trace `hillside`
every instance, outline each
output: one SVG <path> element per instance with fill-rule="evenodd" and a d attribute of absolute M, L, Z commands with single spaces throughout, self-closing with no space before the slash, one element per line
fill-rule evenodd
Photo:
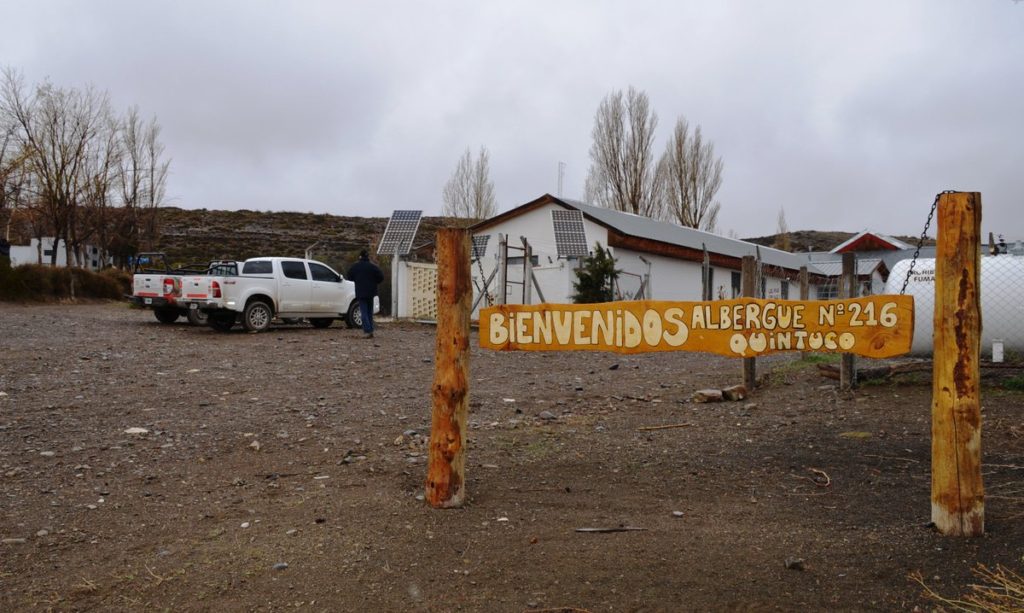
<path fill-rule="evenodd" d="M 302 257 L 311 246 L 312 257 L 343 268 L 355 260 L 359 251 L 365 248 L 374 251 L 389 219 L 385 217 L 360 217 L 294 212 L 256 212 L 252 211 L 190 210 L 173 207 L 160 208 L 160 236 L 153 250 L 166 252 L 172 261 L 180 264 L 207 261 L 213 259 L 242 259 L 265 255 L 274 255 Z M 442 217 L 423 217 L 413 246 L 432 241 L 436 230 L 447 221 Z"/>

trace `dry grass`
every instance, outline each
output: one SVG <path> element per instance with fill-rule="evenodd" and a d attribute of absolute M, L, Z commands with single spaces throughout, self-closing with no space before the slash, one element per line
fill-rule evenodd
<path fill-rule="evenodd" d="M 958 599 L 944 597 L 926 584 L 920 572 L 911 573 L 910 577 L 924 588 L 924 596 L 956 611 L 1000 613 L 1018 613 L 1024 610 L 1024 577 L 1001 565 L 997 565 L 995 569 L 991 569 L 983 564 L 978 564 L 972 571 L 983 583 L 969 585 L 969 592 Z"/>

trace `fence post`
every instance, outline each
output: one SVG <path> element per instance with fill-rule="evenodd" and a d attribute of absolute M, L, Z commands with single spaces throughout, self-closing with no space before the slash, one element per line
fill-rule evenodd
<path fill-rule="evenodd" d="M 470 307 L 472 296 L 470 265 L 470 243 L 468 230 L 459 228 L 444 228 L 437 232 L 436 257 L 438 266 L 437 289 L 437 319 L 434 381 L 432 391 L 432 417 L 428 456 L 428 470 L 425 488 L 425 499 L 433 508 L 461 507 L 465 498 L 465 456 L 468 402 L 468 374 L 470 319 Z"/>
<path fill-rule="evenodd" d="M 801 301 L 805 301 L 809 300 L 809 275 L 807 266 L 802 266 L 799 270 L 799 277 L 800 291 L 799 298 Z M 808 352 L 801 352 L 800 355 L 801 359 L 807 358 Z"/>
<path fill-rule="evenodd" d="M 532 288 L 533 280 L 532 257 L 532 247 L 525 237 L 521 237 L 523 244 L 524 256 L 523 279 L 523 304 L 532 304 Z"/>
<path fill-rule="evenodd" d="M 742 258 L 741 296 L 746 297 L 755 297 L 757 292 L 756 286 L 756 260 L 754 256 L 747 255 Z M 748 393 L 752 393 L 756 385 L 756 358 L 743 358 L 743 384 L 747 388 Z"/>
<path fill-rule="evenodd" d="M 839 290 L 839 298 L 857 298 L 857 286 L 856 255 L 852 253 L 843 253 L 842 258 L 842 273 Z M 840 389 L 849 390 L 856 386 L 855 355 L 844 352 L 841 356 L 840 369 Z"/>
<path fill-rule="evenodd" d="M 979 296 L 981 197 L 980 192 L 941 194 L 937 207 L 938 229 L 936 255 L 932 421 L 931 519 L 941 534 L 957 536 L 981 536 L 984 532 L 984 491 L 981 466 L 980 361 L 980 301 Z"/>
<path fill-rule="evenodd" d="M 508 250 L 507 235 L 500 234 L 498 257 L 498 288 L 497 304 L 507 304 L 507 266 Z"/>

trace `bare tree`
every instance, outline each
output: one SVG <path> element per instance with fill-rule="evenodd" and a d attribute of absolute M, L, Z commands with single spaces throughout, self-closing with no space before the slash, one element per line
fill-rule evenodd
<path fill-rule="evenodd" d="M 76 263 L 83 264 L 89 259 L 84 249 L 88 243 L 97 243 L 102 252 L 100 260 L 105 262 L 110 240 L 113 233 L 112 220 L 115 216 L 114 212 L 113 183 L 116 176 L 115 169 L 120 164 L 121 150 L 119 143 L 119 128 L 117 120 L 108 114 L 103 127 L 90 147 L 90 153 L 81 169 L 79 204 L 75 212 L 75 222 L 70 225 L 69 238 L 72 251 L 76 254 Z"/>
<path fill-rule="evenodd" d="M 28 156 L 24 149 L 19 147 L 15 135 L 15 127 L 3 121 L 4 117 L 0 114 L 0 221 L 5 224 L 4 240 L 9 241 L 11 228 L 16 212 L 20 213 L 24 204 L 28 175 L 26 171 L 26 160 Z"/>
<path fill-rule="evenodd" d="M 114 180 L 122 208 L 114 218 L 116 232 L 112 234 L 108 249 L 118 262 L 125 263 L 127 257 L 141 250 L 150 250 L 158 235 L 157 210 L 164 202 L 170 160 L 163 160 L 164 147 L 159 138 L 160 128 L 155 118 L 146 123 L 141 119 L 138 107 L 130 107 L 120 124 L 118 133 L 120 155 L 114 172 L 116 176 Z"/>
<path fill-rule="evenodd" d="M 596 113 L 592 134 L 593 141 L 590 151 L 591 164 L 585 184 L 585 199 L 596 205 L 649 217 L 660 217 L 659 185 L 656 179 L 656 169 L 652 152 L 654 133 L 657 123 L 657 115 L 651 109 L 647 94 L 630 86 L 624 97 L 621 90 L 613 92 L 603 99 Z"/>
<path fill-rule="evenodd" d="M 457 219 L 464 225 L 470 225 L 479 220 L 488 218 L 498 212 L 493 183 L 489 175 L 489 152 L 485 147 L 481 147 L 478 157 L 474 160 L 468 147 L 445 186 L 442 195 L 444 204 L 443 215 Z"/>
<path fill-rule="evenodd" d="M 28 153 L 27 164 L 33 178 L 37 212 L 57 241 L 63 240 L 70 263 L 70 230 L 75 218 L 82 187 L 83 169 L 90 155 L 90 150 L 109 112 L 109 98 L 89 87 L 84 90 L 64 89 L 45 83 L 37 87 L 33 94 L 27 94 L 21 77 L 12 70 L 5 68 L 3 82 L 0 86 L 0 114 L 4 115 L 8 123 L 15 126 L 17 145 Z M 55 248 L 51 255 L 51 265 L 56 263 L 57 253 Z"/>
<path fill-rule="evenodd" d="M 660 194 L 663 199 L 663 214 L 665 218 L 685 226 L 714 232 L 721 203 L 714 200 L 722 181 L 722 158 L 715 158 L 713 144 L 703 140 L 700 125 L 691 134 L 687 120 L 681 116 L 677 121 L 672 135 L 658 164 L 658 179 L 662 186 Z"/>
<path fill-rule="evenodd" d="M 785 216 L 784 208 L 780 207 L 777 219 L 777 233 L 774 242 L 773 247 L 785 251 L 791 251 L 791 239 L 787 222 Z"/>

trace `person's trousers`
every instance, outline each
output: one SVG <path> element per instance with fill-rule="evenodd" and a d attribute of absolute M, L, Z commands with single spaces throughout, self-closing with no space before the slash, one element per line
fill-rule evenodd
<path fill-rule="evenodd" d="M 373 313 L 373 297 L 369 298 L 360 298 L 358 299 L 362 323 L 362 328 L 365 333 L 370 334 L 374 332 Z"/>

